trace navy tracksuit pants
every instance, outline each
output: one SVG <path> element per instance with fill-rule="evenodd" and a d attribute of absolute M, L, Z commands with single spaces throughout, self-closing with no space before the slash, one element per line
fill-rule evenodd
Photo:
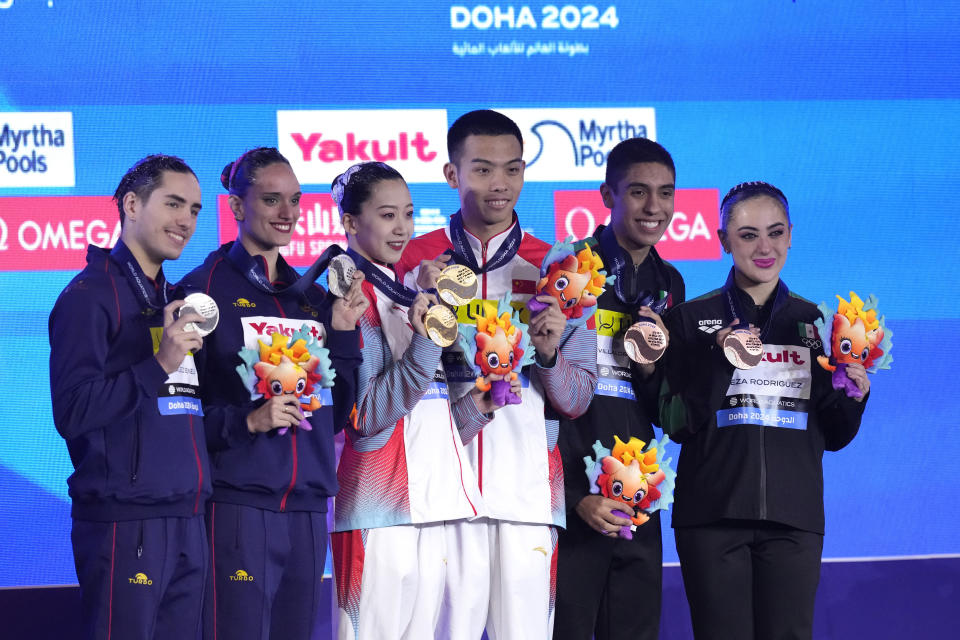
<path fill-rule="evenodd" d="M 195 639 L 200 637 L 202 604 L 208 561 L 204 518 L 200 515 L 190 518 L 173 517 L 113 522 L 74 521 L 71 536 L 76 568 L 81 594 L 82 637 L 99 640 L 163 640 L 169 638 Z"/>

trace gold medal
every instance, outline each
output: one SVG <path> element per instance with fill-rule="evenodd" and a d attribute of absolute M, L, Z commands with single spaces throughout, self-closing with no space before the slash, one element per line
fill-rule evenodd
<path fill-rule="evenodd" d="M 458 328 L 457 317 L 451 309 L 443 305 L 434 305 L 429 308 L 426 313 L 424 319 L 424 325 L 431 340 L 440 347 L 447 347 L 453 344 L 458 335 Z"/>
<path fill-rule="evenodd" d="M 729 362 L 739 369 L 750 369 L 758 365 L 763 356 L 763 343 L 750 329 L 735 329 L 726 336 L 723 342 L 723 352 Z"/>
<path fill-rule="evenodd" d="M 440 298 L 448 304 L 455 306 L 461 306 L 474 299 L 477 295 L 478 281 L 475 273 L 467 266 L 455 264 L 443 269 L 437 279 L 436 287 Z"/>
<path fill-rule="evenodd" d="M 667 336 L 656 323 L 648 320 L 642 320 L 635 323 L 628 328 L 624 336 L 624 348 L 627 355 L 630 359 L 639 364 L 651 364 L 660 359 L 665 352 L 668 342 Z"/>

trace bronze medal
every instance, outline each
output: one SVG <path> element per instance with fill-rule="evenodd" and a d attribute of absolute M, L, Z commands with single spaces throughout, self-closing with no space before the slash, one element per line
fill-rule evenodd
<path fill-rule="evenodd" d="M 635 323 L 628 328 L 624 336 L 624 348 L 627 355 L 630 359 L 639 364 L 652 364 L 661 358 L 665 352 L 668 342 L 667 336 L 656 323 L 648 320 L 642 320 Z"/>
<path fill-rule="evenodd" d="M 750 329 L 735 329 L 726 336 L 723 342 L 723 352 L 729 362 L 739 369 L 750 369 L 758 365 L 763 356 L 763 343 Z"/>

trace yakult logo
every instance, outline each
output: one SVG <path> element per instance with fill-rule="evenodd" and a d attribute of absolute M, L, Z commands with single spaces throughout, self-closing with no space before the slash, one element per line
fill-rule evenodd
<path fill-rule="evenodd" d="M 71 112 L 0 112 L 0 187 L 71 187 L 75 186 L 74 143 Z"/>
<path fill-rule="evenodd" d="M 334 178 L 352 164 L 367 161 L 387 162 L 403 174 L 408 182 L 443 182 L 442 168 L 446 158 L 445 150 L 447 115 L 445 110 L 347 110 L 341 111 L 277 111 L 278 148 L 289 160 L 301 183 L 329 186 Z"/>
<path fill-rule="evenodd" d="M 656 140 L 655 113 L 653 108 L 588 108 L 580 109 L 498 109 L 516 122 L 522 131 L 525 143 L 524 156 L 526 162 L 525 181 L 600 181 L 604 179 L 606 158 L 612 148 L 625 139 L 638 136 Z"/>
<path fill-rule="evenodd" d="M 715 234 L 719 218 L 719 194 L 717 189 L 676 189 L 674 217 L 657 246 L 658 253 L 666 260 L 715 260 L 721 258 L 721 248 Z M 588 190 L 554 191 L 556 234 L 558 240 L 571 236 L 580 239 L 592 234 L 599 224 L 609 224 L 610 212 L 604 205 L 598 189 Z"/>
<path fill-rule="evenodd" d="M 290 265 L 297 267 L 308 267 L 330 245 L 336 243 L 346 247 L 346 239 L 340 220 L 340 213 L 329 194 L 303 194 L 300 201 L 300 217 L 295 226 L 290 244 L 280 249 L 280 253 Z M 237 226 L 229 206 L 229 196 L 220 194 L 218 198 L 218 211 L 220 244 L 235 239 L 237 232 Z"/>
<path fill-rule="evenodd" d="M 115 246 L 120 234 L 120 224 L 117 210 L 111 199 L 105 196 L 0 197 L 0 271 L 53 270 L 78 270 L 85 265 L 86 250 L 89 244 L 109 248 Z"/>

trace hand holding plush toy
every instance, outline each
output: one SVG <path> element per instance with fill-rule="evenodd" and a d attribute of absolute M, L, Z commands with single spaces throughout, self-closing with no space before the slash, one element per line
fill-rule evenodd
<path fill-rule="evenodd" d="M 537 295 L 549 295 L 557 299 L 561 311 L 570 323 L 583 324 L 596 312 L 597 298 L 602 294 L 605 284 L 612 283 L 613 276 L 607 277 L 602 259 L 593 249 L 592 239 L 580 241 L 575 244 L 571 242 L 572 238 L 568 237 L 565 241 L 556 243 L 545 256 L 540 271 L 541 278 L 538 282 L 536 289 Z M 527 306 L 532 315 L 536 315 L 548 306 L 534 297 L 528 301 Z"/>
<path fill-rule="evenodd" d="M 886 326 L 884 317 L 876 318 L 877 298 L 871 294 L 865 303 L 851 290 L 849 303 L 838 294 L 838 310 L 834 315 L 824 302 L 817 306 L 823 317 L 813 322 L 820 334 L 826 356 L 818 356 L 817 361 L 826 370 L 832 372 L 832 385 L 834 389 L 843 389 L 849 398 L 862 398 L 864 394 L 853 380 L 848 377 L 846 370 L 849 364 L 860 363 L 869 374 L 881 369 L 889 369 L 893 358 L 890 354 L 892 333 Z"/>
<path fill-rule="evenodd" d="M 499 303 L 497 310 L 484 308 L 483 315 L 477 319 L 476 325 L 461 324 L 457 342 L 463 350 L 468 362 L 472 361 L 481 370 L 476 382 L 477 388 L 490 392 L 493 403 L 499 407 L 508 404 L 520 404 L 521 398 L 511 390 L 511 382 L 518 379 L 517 369 L 532 362 L 532 350 L 528 349 L 529 343 L 526 325 L 519 320 L 519 313 L 510 304 L 509 292 Z M 504 378 L 488 381 L 487 377 L 493 374 Z"/>
<path fill-rule="evenodd" d="M 676 473 L 670 466 L 672 459 L 664 459 L 664 447 L 669 438 L 665 436 L 659 443 L 653 443 L 645 449 L 646 443 L 633 436 L 626 444 L 615 435 L 615 445 L 612 451 L 606 448 L 597 440 L 593 446 L 595 457 L 584 457 L 586 469 L 592 492 L 622 503 L 624 507 L 622 511 L 613 511 L 614 514 L 631 520 L 632 525 L 623 527 L 618 535 L 622 538 L 632 539 L 632 532 L 639 526 L 649 521 L 651 512 L 666 509 L 673 500 L 673 490 Z"/>
<path fill-rule="evenodd" d="M 323 405 L 313 394 L 315 386 L 332 387 L 335 376 L 326 348 L 321 347 L 306 325 L 289 338 L 279 333 L 272 333 L 270 346 L 258 340 L 258 349 L 242 349 L 239 354 L 244 363 L 236 368 L 252 396 L 260 393 L 266 399 L 276 396 L 291 395 L 298 399 L 301 411 L 312 413 Z M 299 426 L 305 430 L 313 429 L 308 421 L 303 418 Z M 278 430 L 281 436 L 288 431 L 285 427 Z"/>

